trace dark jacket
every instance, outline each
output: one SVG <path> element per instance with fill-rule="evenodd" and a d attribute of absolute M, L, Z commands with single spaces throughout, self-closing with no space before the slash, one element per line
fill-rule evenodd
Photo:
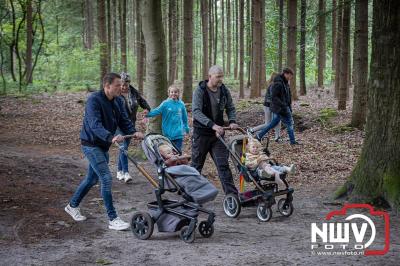
<path fill-rule="evenodd" d="M 125 110 L 124 104 L 121 98 L 117 97 L 110 101 L 105 95 L 104 90 L 100 90 L 91 94 L 88 98 L 85 108 L 85 112 L 83 120 L 83 124 L 80 133 L 81 145 L 101 148 L 105 151 L 108 151 L 118 126 L 125 134 L 132 134 L 136 131 Z"/>
<path fill-rule="evenodd" d="M 270 108 L 273 113 L 281 114 L 282 115 L 287 115 L 287 111 L 288 107 L 291 111 L 291 94 L 289 85 L 283 74 L 280 74 L 282 75 L 278 75 L 274 80 L 274 83 L 271 90 L 271 104 Z"/>
<path fill-rule="evenodd" d="M 204 80 L 206 81 L 201 81 L 196 89 L 193 93 L 192 107 L 193 123 L 194 132 L 196 132 L 202 135 L 214 135 L 215 131 L 211 128 L 216 124 L 223 127 L 224 121 L 223 114 L 225 110 L 228 117 L 229 123 L 235 123 L 236 117 L 236 111 L 232 99 L 231 95 L 228 89 L 227 89 L 223 83 L 220 88 L 221 89 L 218 112 L 217 117 L 214 122 L 212 114 L 211 101 L 208 93 L 207 92 L 207 84 L 208 80 Z"/>
<path fill-rule="evenodd" d="M 133 86 L 129 85 L 129 90 L 128 99 L 127 99 L 123 96 L 120 97 L 124 100 L 124 105 L 128 114 L 128 116 L 131 120 L 134 126 L 135 126 L 136 121 L 137 117 L 137 111 L 139 106 L 150 111 L 151 108 L 147 102 Z"/>
<path fill-rule="evenodd" d="M 263 106 L 270 107 L 272 99 L 272 96 L 271 91 L 274 83 L 272 82 L 267 88 L 265 95 L 264 102 Z"/>

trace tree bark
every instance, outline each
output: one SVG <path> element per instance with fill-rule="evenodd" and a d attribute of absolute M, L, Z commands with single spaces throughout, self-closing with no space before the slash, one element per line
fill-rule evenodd
<path fill-rule="evenodd" d="M 209 57 L 209 64 L 212 65 L 213 65 L 213 53 L 214 29 L 214 15 L 213 1 L 215 0 L 209 0 L 209 12 L 210 14 L 208 18 L 209 18 L 209 49 L 208 53 Z"/>
<path fill-rule="evenodd" d="M 145 46 L 144 39 L 142 31 L 142 21 L 140 13 L 140 0 L 137 0 L 135 4 L 136 4 L 136 41 L 137 53 L 136 51 L 137 57 L 136 64 L 136 77 L 138 86 L 138 90 L 142 93 L 143 93 L 144 80 L 144 75 L 145 75 L 144 71 L 145 51 Z"/>
<path fill-rule="evenodd" d="M 144 0 L 139 2 L 142 16 L 142 30 L 145 42 L 146 48 L 146 96 L 149 102 L 150 106 L 156 106 L 160 104 L 165 96 L 165 90 L 168 84 L 167 76 L 166 46 L 162 22 L 161 3 L 157 0 Z M 161 119 L 159 118 L 152 121 L 150 125 L 150 130 L 154 132 L 160 132 L 161 126 Z"/>
<path fill-rule="evenodd" d="M 93 34 L 94 30 L 93 21 L 93 8 L 92 1 L 88 0 L 85 0 L 85 24 L 85 47 L 88 49 L 92 49 L 93 41 Z"/>
<path fill-rule="evenodd" d="M 300 47 L 300 95 L 306 95 L 306 82 L 305 77 L 306 79 L 305 72 L 305 64 L 306 34 L 306 19 L 307 1 L 305 0 L 301 0 L 301 26 Z"/>
<path fill-rule="evenodd" d="M 338 13 L 337 18 L 338 22 L 337 23 L 336 44 L 335 61 L 337 62 L 335 68 L 335 90 L 334 92 L 335 98 L 339 98 L 340 76 L 341 67 L 340 58 L 342 49 L 341 45 L 342 33 L 342 24 L 343 10 L 343 0 L 338 0 L 338 4 L 337 11 Z"/>
<path fill-rule="evenodd" d="M 336 0 L 332 0 L 332 42 L 332 69 L 331 82 L 334 82 L 335 75 L 336 61 L 336 34 L 337 18 L 336 4 Z"/>
<path fill-rule="evenodd" d="M 317 83 L 319 88 L 324 88 L 324 72 L 326 63 L 325 62 L 326 55 L 325 42 L 326 42 L 325 38 L 326 34 L 325 15 L 325 1 L 323 0 L 319 0 L 319 4 L 318 29 L 318 78 Z"/>
<path fill-rule="evenodd" d="M 169 45 L 169 66 L 168 83 L 169 85 L 173 84 L 175 79 L 176 73 L 176 63 L 177 47 L 176 49 L 177 41 L 177 19 L 176 0 L 171 0 L 167 3 L 169 3 L 169 10 L 168 14 L 169 22 L 169 33 L 168 37 Z"/>
<path fill-rule="evenodd" d="M 106 4 L 107 6 L 107 49 L 108 59 L 107 57 L 109 67 L 108 72 L 111 70 L 113 64 L 112 63 L 112 30 L 111 11 L 111 5 L 110 0 L 107 0 Z"/>
<path fill-rule="evenodd" d="M 365 123 L 366 115 L 367 93 L 368 65 L 368 0 L 356 0 L 355 5 L 355 25 L 354 48 L 354 69 L 358 70 L 354 72 L 354 92 L 353 97 L 352 120 L 351 122 L 352 126 L 362 129 Z"/>
<path fill-rule="evenodd" d="M 239 56 L 239 36 L 238 23 L 239 11 L 238 13 L 239 5 L 239 0 L 236 0 L 234 1 L 235 5 L 235 59 L 234 74 L 234 78 L 237 79 L 238 79 L 238 72 Z"/>
<path fill-rule="evenodd" d="M 100 48 L 100 80 L 107 74 L 108 68 L 108 62 L 107 57 L 108 59 L 107 50 L 107 44 L 106 27 L 105 6 L 105 0 L 98 0 L 97 2 L 98 14 L 98 36 Z"/>
<path fill-rule="evenodd" d="M 360 202 L 365 201 L 375 203 L 382 202 L 382 199 L 388 201 L 390 205 L 400 211 L 400 132 L 398 128 L 400 121 L 400 71 L 400 45 L 398 41 L 400 37 L 400 2 L 395 0 L 374 0 L 373 5 L 372 48 L 370 70 L 370 77 L 368 85 L 368 108 L 365 131 L 365 138 L 359 160 L 350 177 L 349 182 L 345 187 L 352 201 Z M 336 194 L 342 194 L 343 190 Z"/>
<path fill-rule="evenodd" d="M 216 65 L 217 63 L 218 45 L 218 18 L 217 1 L 219 0 L 214 0 L 214 30 L 214 49 L 213 60 L 213 64 Z"/>
<path fill-rule="evenodd" d="M 349 49 L 350 27 L 350 9 L 351 7 L 349 2 L 345 2 L 343 6 L 342 29 L 341 47 L 340 60 L 340 74 L 339 93 L 338 106 L 338 110 L 345 110 L 346 108 L 347 93 L 348 85 L 348 79 L 349 57 Z"/>
<path fill-rule="evenodd" d="M 252 52 L 252 42 L 251 38 L 252 34 L 252 28 L 251 9 L 252 11 L 250 0 L 247 0 L 246 3 L 247 14 L 246 15 L 246 25 L 247 31 L 246 29 L 247 34 L 246 39 L 247 45 L 246 43 L 247 51 L 247 57 L 250 58 L 251 58 Z M 249 88 L 251 84 L 251 61 L 253 60 L 248 59 L 247 62 L 247 88 Z"/>
<path fill-rule="evenodd" d="M 183 79 L 183 101 L 188 103 L 192 102 L 192 95 L 193 73 L 193 0 L 184 0 L 184 42 L 183 46 L 184 60 L 183 64 L 184 68 Z"/>
<path fill-rule="evenodd" d="M 297 100 L 298 99 L 296 87 L 296 55 L 297 47 L 296 43 L 297 35 L 297 0 L 288 0 L 287 8 L 288 16 L 288 22 L 287 45 L 287 58 L 288 66 L 293 69 L 294 74 L 290 84 L 292 99 Z"/>
<path fill-rule="evenodd" d="M 283 36 L 284 24 L 283 20 L 284 0 L 279 0 L 279 25 L 278 44 L 278 71 L 280 71 L 282 70 L 283 52 Z"/>
<path fill-rule="evenodd" d="M 202 17 L 201 15 L 202 21 L 202 41 L 203 45 L 202 46 L 203 50 L 202 59 L 202 73 L 203 79 L 208 79 L 209 58 L 208 53 L 208 25 L 209 21 L 208 16 L 208 2 L 207 0 L 205 1 L 201 1 L 201 11 Z"/>
<path fill-rule="evenodd" d="M 126 33 L 126 1 L 128 0 L 121 0 L 119 4 L 119 8 L 120 28 L 120 39 L 121 59 L 121 65 L 124 72 L 128 71 L 127 70 L 127 55 L 126 57 L 127 52 Z"/>
<path fill-rule="evenodd" d="M 32 54 L 33 36 L 33 32 L 32 25 L 33 27 L 32 12 L 32 2 L 31 0 L 27 0 L 26 5 L 26 11 L 27 15 L 26 24 L 26 55 L 25 62 L 26 80 L 26 84 L 31 84 L 32 82 Z"/>
<path fill-rule="evenodd" d="M 118 53 L 118 49 L 117 42 L 118 38 L 117 23 L 117 8 L 118 10 L 117 1 L 115 0 L 113 0 L 112 4 L 113 10 L 113 34 L 112 38 L 113 42 L 113 61 L 118 63 L 119 65 Z"/>
<path fill-rule="evenodd" d="M 225 12 L 224 1 L 226 0 L 221 0 L 221 37 L 221 47 L 222 63 L 222 67 L 225 74 L 226 67 L 225 69 Z"/>
<path fill-rule="evenodd" d="M 227 2 L 227 17 L 227 54 L 226 69 L 226 73 L 229 77 L 231 74 L 231 63 L 232 51 L 231 24 L 232 21 L 231 16 L 231 7 L 230 0 L 226 0 Z"/>
<path fill-rule="evenodd" d="M 240 37 L 239 38 L 240 42 L 240 46 L 239 51 L 240 49 L 239 55 L 240 53 L 239 72 L 239 85 L 240 91 L 239 98 L 244 98 L 244 1 L 240 1 L 239 16 L 239 28 L 240 26 L 239 33 Z"/>
<path fill-rule="evenodd" d="M 252 0 L 252 11 L 253 15 L 252 30 L 252 64 L 251 85 L 250 98 L 260 97 L 260 90 L 261 92 L 260 83 L 261 79 L 260 70 L 262 62 L 261 57 L 262 57 L 261 53 L 262 45 L 262 21 L 261 23 L 262 16 L 262 12 L 261 8 L 262 8 L 261 0 Z"/>

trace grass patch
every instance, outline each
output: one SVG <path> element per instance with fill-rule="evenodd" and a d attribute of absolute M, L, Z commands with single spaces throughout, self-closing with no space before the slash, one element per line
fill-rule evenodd
<path fill-rule="evenodd" d="M 97 259 L 96 262 L 96 264 L 104 265 L 108 265 L 113 264 L 113 263 L 105 259 Z"/>

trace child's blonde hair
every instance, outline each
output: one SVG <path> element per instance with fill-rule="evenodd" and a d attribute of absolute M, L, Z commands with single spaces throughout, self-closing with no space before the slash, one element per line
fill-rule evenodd
<path fill-rule="evenodd" d="M 174 89 L 178 90 L 179 95 L 180 95 L 180 91 L 179 87 L 174 84 L 173 84 L 169 86 L 167 92 L 168 90 L 168 95 L 170 92 L 170 90 Z"/>
<path fill-rule="evenodd" d="M 254 145 L 255 146 L 258 148 L 262 147 L 261 143 L 256 139 L 254 138 L 249 138 L 248 141 L 247 145 L 247 149 L 249 149 L 249 147 Z"/>
<path fill-rule="evenodd" d="M 167 151 L 172 150 L 173 152 L 173 150 L 169 145 L 165 144 L 161 144 L 158 148 L 159 152 L 162 153 L 166 152 Z"/>

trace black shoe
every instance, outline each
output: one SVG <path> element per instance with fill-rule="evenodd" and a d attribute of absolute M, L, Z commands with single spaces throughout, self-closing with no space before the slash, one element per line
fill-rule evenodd
<path fill-rule="evenodd" d="M 290 143 L 290 145 L 304 145 L 296 141 L 294 143 Z"/>
<path fill-rule="evenodd" d="M 280 137 L 279 137 L 275 139 L 275 142 L 278 143 L 282 143 L 284 140 Z"/>

